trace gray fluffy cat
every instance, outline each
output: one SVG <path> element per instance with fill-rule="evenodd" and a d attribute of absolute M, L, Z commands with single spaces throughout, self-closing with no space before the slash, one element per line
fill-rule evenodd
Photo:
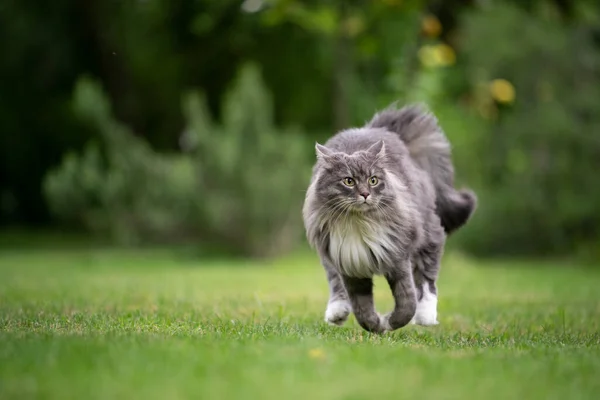
<path fill-rule="evenodd" d="M 433 115 L 418 106 L 408 106 L 401 109 L 389 108 L 375 115 L 371 121 L 362 128 L 344 130 L 331 137 L 324 145 L 316 144 L 317 159 L 302 211 L 309 244 L 318 252 L 328 280 L 330 293 L 325 319 L 330 324 L 343 325 L 352 310 L 358 322 L 365 330 L 378 333 L 396 330 L 411 322 L 421 325 L 437 325 L 437 279 L 446 236 L 466 223 L 474 211 L 477 201 L 476 195 L 470 190 L 456 190 L 453 185 L 454 175 L 450 145 Z M 372 278 L 375 274 L 386 277 L 394 297 L 395 309 L 385 316 L 379 315 L 374 308 Z"/>

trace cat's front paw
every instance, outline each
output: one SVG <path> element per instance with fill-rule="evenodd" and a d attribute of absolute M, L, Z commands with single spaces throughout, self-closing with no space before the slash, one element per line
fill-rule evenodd
<path fill-rule="evenodd" d="M 344 324 L 348 318 L 351 311 L 351 306 L 349 302 L 345 300 L 337 300 L 328 304 L 325 314 L 325 321 L 330 324 L 340 326 Z"/>

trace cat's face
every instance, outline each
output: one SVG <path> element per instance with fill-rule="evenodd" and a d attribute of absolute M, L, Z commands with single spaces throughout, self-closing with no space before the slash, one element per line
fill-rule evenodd
<path fill-rule="evenodd" d="M 380 141 L 372 146 L 367 150 L 350 155 L 335 152 L 323 146 L 317 144 L 316 148 L 319 161 L 323 167 L 316 184 L 316 188 L 318 196 L 325 206 L 333 212 L 345 213 L 349 211 L 368 212 L 377 210 L 391 201 L 391 192 L 385 169 L 385 145 Z"/>

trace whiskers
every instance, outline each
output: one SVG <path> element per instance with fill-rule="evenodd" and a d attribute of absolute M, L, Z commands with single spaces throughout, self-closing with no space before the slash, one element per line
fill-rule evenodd
<path fill-rule="evenodd" d="M 340 201 L 331 207 L 326 218 L 332 224 L 337 224 L 341 222 L 348 217 L 348 211 L 354 206 L 355 202 L 349 199 L 334 199 Z"/>
<path fill-rule="evenodd" d="M 393 216 L 391 215 L 394 211 L 392 204 L 393 200 L 393 196 L 380 196 L 377 200 L 370 202 L 366 202 L 360 203 L 354 199 L 346 198 L 338 198 L 330 199 L 324 203 L 319 207 L 321 216 L 319 217 L 321 227 L 327 224 L 331 225 L 335 225 L 346 222 L 348 218 L 353 217 L 367 218 L 374 217 L 381 220 L 392 221 Z"/>

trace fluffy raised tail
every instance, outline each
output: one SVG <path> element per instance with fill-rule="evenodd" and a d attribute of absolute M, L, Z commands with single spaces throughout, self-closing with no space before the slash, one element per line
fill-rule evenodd
<path fill-rule="evenodd" d="M 477 204 L 477 197 L 473 191 L 467 189 L 455 190 L 454 185 L 454 170 L 451 157 L 451 146 L 439 125 L 436 117 L 419 105 L 411 105 L 398 109 L 391 107 L 376 114 L 366 126 L 374 128 L 384 128 L 399 135 L 407 147 L 412 158 L 416 164 L 430 175 L 436 191 L 436 201 L 437 213 L 447 234 L 451 233 L 466 223 L 473 213 Z"/>

